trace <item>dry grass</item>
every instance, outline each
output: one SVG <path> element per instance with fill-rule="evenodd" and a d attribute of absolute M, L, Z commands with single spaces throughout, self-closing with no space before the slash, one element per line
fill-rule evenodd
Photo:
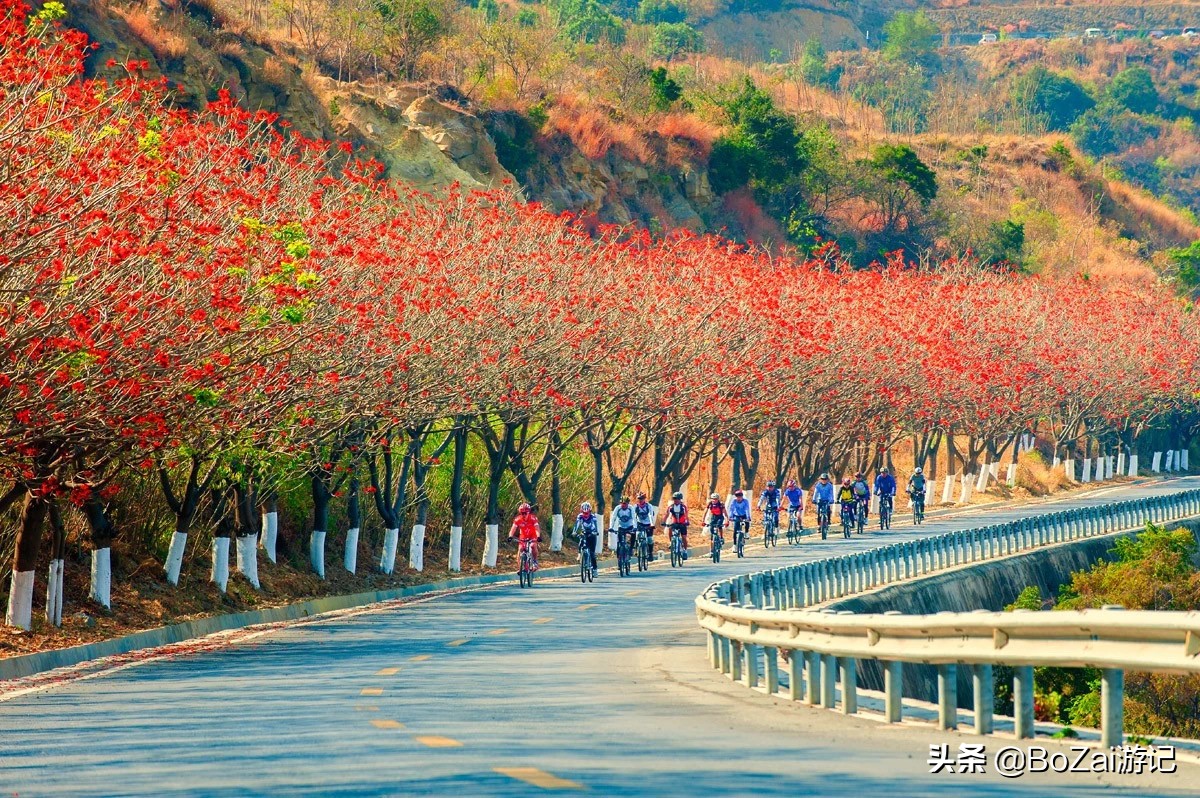
<path fill-rule="evenodd" d="M 707 159 L 711 153 L 712 145 L 721 132 L 721 127 L 713 122 L 702 119 L 694 114 L 682 113 L 671 113 L 658 118 L 654 125 L 656 132 L 669 142 L 680 141 L 688 143 L 695 155 Z"/>
<path fill-rule="evenodd" d="M 645 164 L 654 162 L 654 153 L 643 133 L 630 124 L 615 119 L 609 110 L 599 105 L 589 104 L 571 97 L 563 97 L 550 109 L 545 130 L 565 135 L 585 157 L 594 160 L 604 158 L 614 147 L 627 156 Z"/>
<path fill-rule="evenodd" d="M 116 11 L 124 20 L 132 32 L 159 60 L 180 58 L 188 52 L 188 42 L 184 37 L 155 23 L 144 11 L 137 9 Z"/>
<path fill-rule="evenodd" d="M 1045 496 L 1063 489 L 1071 484 L 1067 479 L 1064 467 L 1051 468 L 1037 451 L 1031 451 L 1020 455 L 1015 480 L 1016 487 L 1024 490 L 1034 496 Z"/>
<path fill-rule="evenodd" d="M 221 43 L 214 48 L 215 51 L 218 55 L 236 60 L 245 60 L 247 56 L 247 52 L 245 47 L 241 42 L 234 40 L 229 40 Z"/>
<path fill-rule="evenodd" d="M 289 83 L 290 75 L 290 71 L 285 63 L 277 57 L 268 57 L 264 62 L 261 72 L 261 75 L 264 81 L 277 86 L 284 86 Z"/>

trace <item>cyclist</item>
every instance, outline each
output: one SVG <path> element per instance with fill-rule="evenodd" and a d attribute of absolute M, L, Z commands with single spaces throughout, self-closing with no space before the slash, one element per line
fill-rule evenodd
<path fill-rule="evenodd" d="M 762 510 L 766 509 L 777 512 L 780 502 L 780 493 L 774 480 L 768 480 L 766 489 L 763 490 L 757 504 L 758 509 Z"/>
<path fill-rule="evenodd" d="M 819 504 L 832 504 L 835 500 L 835 485 L 831 481 L 828 473 L 822 473 L 818 481 L 814 486 L 812 496 L 813 503 Z"/>
<path fill-rule="evenodd" d="M 628 546 L 628 551 L 633 552 L 635 532 L 635 513 L 628 496 L 623 496 L 618 504 L 611 512 L 609 530 L 616 533 L 616 538 L 618 546 L 625 542 Z"/>
<path fill-rule="evenodd" d="M 633 506 L 634 515 L 637 532 L 644 536 L 648 550 L 648 559 L 653 557 L 653 532 L 656 513 L 654 506 L 648 503 L 644 492 L 639 492 L 636 502 Z"/>
<path fill-rule="evenodd" d="M 842 484 L 836 493 L 836 499 L 842 507 L 843 518 L 848 511 L 852 513 L 856 510 L 857 500 L 857 495 L 850 477 L 846 476 L 843 480 Z"/>
<path fill-rule="evenodd" d="M 801 519 L 803 514 L 804 496 L 804 492 L 798 485 L 795 479 L 789 479 L 783 492 L 783 496 L 787 500 L 789 513 L 795 513 L 797 519 Z"/>
<path fill-rule="evenodd" d="M 910 498 L 910 501 L 915 503 L 919 500 L 923 508 L 926 489 L 926 480 L 922 468 L 917 467 L 910 478 L 907 487 L 907 492 Z"/>
<path fill-rule="evenodd" d="M 542 539 L 538 520 L 528 503 L 521 503 L 507 539 L 512 540 L 519 537 L 519 546 L 527 546 L 530 552 L 531 562 L 531 570 L 535 572 L 538 568 L 538 543 Z M 520 547 L 518 553 L 518 563 L 520 556 Z"/>
<path fill-rule="evenodd" d="M 894 508 L 894 500 L 897 486 L 895 478 L 890 472 L 887 467 L 882 467 L 874 480 L 874 489 L 882 504 L 885 498 L 893 502 L 893 510 Z"/>
<path fill-rule="evenodd" d="M 869 515 L 869 505 L 871 494 L 871 488 L 862 472 L 857 472 L 852 485 L 854 492 L 855 498 L 861 506 L 864 519 Z"/>
<path fill-rule="evenodd" d="M 588 502 L 583 502 L 580 507 L 580 512 L 576 519 L 572 535 L 580 539 L 581 545 L 581 558 L 585 550 L 591 553 L 591 567 L 594 577 L 597 573 L 599 533 L 599 519 L 592 511 L 592 505 Z"/>
<path fill-rule="evenodd" d="M 726 509 L 718 494 L 714 492 L 710 496 L 704 519 L 704 529 L 711 530 L 715 527 L 715 531 L 723 546 L 724 541 L 722 532 L 727 520 L 728 516 Z"/>
<path fill-rule="evenodd" d="M 664 527 L 669 527 L 672 532 L 678 532 L 681 540 L 682 554 L 684 560 L 686 560 L 688 551 L 687 532 L 689 523 L 687 509 L 683 501 L 683 495 L 680 491 L 672 494 L 672 502 L 667 506 Z"/>
<path fill-rule="evenodd" d="M 748 536 L 751 520 L 751 505 L 750 500 L 745 498 L 742 489 L 734 490 L 734 499 L 730 502 L 728 510 L 730 520 L 736 533 L 740 529 Z"/>

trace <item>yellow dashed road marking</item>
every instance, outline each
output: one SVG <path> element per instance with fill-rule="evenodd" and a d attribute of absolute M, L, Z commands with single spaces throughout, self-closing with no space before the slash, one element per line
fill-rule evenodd
<path fill-rule="evenodd" d="M 375 675 L 380 676 L 392 676 L 397 674 L 402 668 L 396 667 L 391 667 L 377 671 Z"/>
<path fill-rule="evenodd" d="M 493 636 L 502 635 L 510 631 L 506 628 L 500 628 L 489 631 L 488 634 Z"/>
<path fill-rule="evenodd" d="M 642 589 L 635 589 L 637 590 L 632 590 L 625 593 L 626 596 L 631 597 L 639 595 L 645 593 L 646 591 Z"/>
<path fill-rule="evenodd" d="M 576 609 L 581 610 L 587 610 L 599 606 L 598 604 L 583 604 Z"/>
<path fill-rule="evenodd" d="M 554 619 L 550 617 L 543 617 L 545 618 L 540 618 L 533 621 L 534 624 L 543 624 L 551 622 Z"/>
<path fill-rule="evenodd" d="M 374 712 L 379 711 L 379 706 L 370 705 L 356 704 L 354 707 L 355 711 L 359 711 Z"/>
<path fill-rule="evenodd" d="M 403 729 L 405 725 L 394 720 L 384 719 L 372 719 L 371 724 L 377 728 L 384 729 Z"/>
<path fill-rule="evenodd" d="M 519 767 L 494 768 L 494 772 L 516 779 L 541 788 L 550 790 L 559 789 L 581 790 L 585 788 L 579 783 L 560 778 L 544 771 L 535 768 Z"/>
<path fill-rule="evenodd" d="M 432 655 L 427 654 L 423 654 L 410 657 L 410 661 L 415 662 L 421 662 L 426 661 L 432 658 Z"/>
<path fill-rule="evenodd" d="M 442 736 L 417 736 L 413 738 L 418 742 L 428 747 L 438 748 L 449 747 L 461 747 L 462 743 L 454 739 Z"/>
<path fill-rule="evenodd" d="M 464 638 L 450 641 L 447 645 L 451 647 L 458 647 L 463 645 L 469 642 L 469 639 Z"/>
<path fill-rule="evenodd" d="M 383 688 L 364 688 L 360 691 L 360 695 L 367 696 L 379 696 L 383 694 Z"/>

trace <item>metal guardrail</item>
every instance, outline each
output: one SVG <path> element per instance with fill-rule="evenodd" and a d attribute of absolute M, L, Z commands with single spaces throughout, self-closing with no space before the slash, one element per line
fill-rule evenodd
<path fill-rule="evenodd" d="M 773 695 L 779 692 L 779 653 L 783 652 L 789 667 L 790 699 L 833 708 L 840 668 L 843 713 L 857 713 L 857 661 L 879 659 L 884 669 L 885 714 L 889 723 L 902 720 L 901 680 L 903 663 L 933 664 L 938 668 L 939 727 L 957 728 L 957 670 L 959 664 L 972 666 L 976 733 L 989 734 L 993 729 L 993 666 L 1013 665 L 1016 732 L 1020 739 L 1034 736 L 1033 666 L 1096 667 L 1102 670 L 1102 746 L 1122 744 L 1124 673 L 1127 669 L 1167 672 L 1200 672 L 1200 613 L 1092 610 L 1045 613 L 944 612 L 934 615 L 862 614 L 804 609 L 847 595 L 960 565 L 995 559 L 1030 550 L 1200 514 L 1200 489 L 1159 497 L 1122 501 L 908 541 L 783 568 L 737 576 L 711 585 L 695 602 L 699 623 L 707 632 L 711 666 L 752 688 L 760 685 L 759 654 L 763 653 L 765 689 Z"/>

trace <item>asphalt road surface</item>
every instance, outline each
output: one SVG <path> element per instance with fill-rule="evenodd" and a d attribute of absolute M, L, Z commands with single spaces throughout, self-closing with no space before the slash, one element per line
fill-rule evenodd
<path fill-rule="evenodd" d="M 605 571 L 594 584 L 544 580 L 524 592 L 514 584 L 447 595 L 381 611 L 361 612 L 286 628 L 217 651 L 160 659 L 0 701 L 0 796 L 348 795 L 527 795 L 560 790 L 583 790 L 603 796 L 1008 795 L 1195 794 L 1200 768 L 1183 763 L 1175 776 L 1046 774 L 1004 780 L 995 774 L 929 773 L 930 744 L 985 743 L 992 752 L 1015 741 L 1001 737 L 979 738 L 918 725 L 890 726 L 777 700 L 733 684 L 707 667 L 703 637 L 695 623 L 693 600 L 707 584 L 728 575 L 913 537 L 907 525 L 887 533 L 781 547 L 768 554 L 756 547 L 743 562 L 727 554 L 718 566 L 694 555 L 682 570 L 659 565 L 625 579 Z M 1097 490 L 1062 502 L 957 513 L 928 521 L 919 534 L 931 534 L 1053 510 L 1200 486 L 1200 477 Z"/>

